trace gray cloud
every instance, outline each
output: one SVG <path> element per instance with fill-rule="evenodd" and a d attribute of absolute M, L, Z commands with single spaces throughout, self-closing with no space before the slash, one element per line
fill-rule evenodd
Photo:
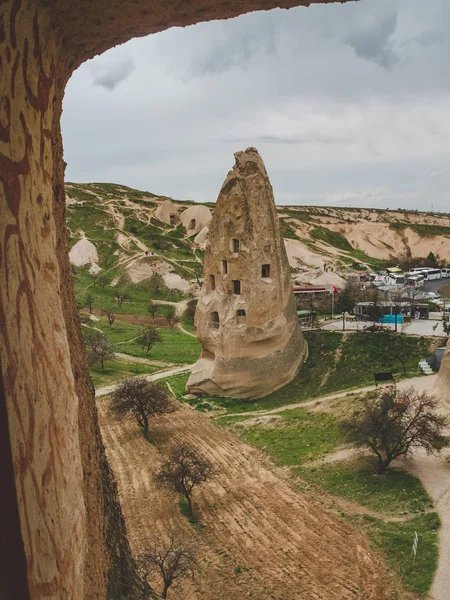
<path fill-rule="evenodd" d="M 111 181 L 170 196 L 205 201 L 215 200 L 228 170 L 233 164 L 233 153 L 250 145 L 260 149 L 279 203 L 320 204 L 348 202 L 385 207 L 429 208 L 431 201 L 443 211 L 450 206 L 450 131 L 450 79 L 447 75 L 450 58 L 450 41 L 446 30 L 450 15 L 449 0 L 367 0 L 248 14 L 233 20 L 204 23 L 133 40 L 85 64 L 73 75 L 66 92 L 62 122 L 68 181 Z"/>
<path fill-rule="evenodd" d="M 336 145 L 348 145 L 355 142 L 355 138 L 352 137 L 328 135 L 325 131 L 323 134 L 311 135 L 306 135 L 302 136 L 298 135 L 286 136 L 268 135 L 253 137 L 253 143 L 260 144 L 281 144 L 294 145 L 313 144 Z M 234 139 L 223 140 L 228 143 L 239 144 L 246 144 L 247 140 L 244 138 L 232 138 Z"/>
<path fill-rule="evenodd" d="M 390 69 L 399 59 L 392 45 L 392 37 L 396 30 L 398 16 L 397 11 L 391 10 L 387 14 L 377 15 L 371 14 L 364 20 L 357 24 L 357 29 L 348 35 L 346 42 L 354 51 L 360 57 L 372 61 L 384 68 Z"/>
<path fill-rule="evenodd" d="M 129 57 L 125 56 L 120 58 L 116 61 L 108 61 L 98 64 L 94 69 L 93 84 L 109 91 L 114 90 L 119 84 L 130 76 L 134 70 L 135 66 L 133 60 Z"/>

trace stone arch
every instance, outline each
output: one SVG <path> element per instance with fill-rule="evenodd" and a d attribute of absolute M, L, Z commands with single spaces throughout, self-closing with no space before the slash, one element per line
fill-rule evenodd
<path fill-rule="evenodd" d="M 337 0 L 225 0 L 219 3 L 208 0 L 193 0 L 187 4 L 142 0 L 94 0 L 85 3 L 74 0 L 4 0 L 0 5 L 0 201 L 0 346 L 1 358 L 0 401 L 6 404 L 15 489 L 8 489 L 19 497 L 11 509 L 19 512 L 20 531 L 12 517 L 13 534 L 19 551 L 13 565 L 22 569 L 26 559 L 29 598 L 61 599 L 142 598 L 142 585 L 136 577 L 114 481 L 105 456 L 98 425 L 94 396 L 81 339 L 69 265 L 65 220 L 64 168 L 60 124 L 64 88 L 72 72 L 84 61 L 134 37 L 209 20 L 230 18 L 250 11 L 332 2 Z M 10 584 L 14 597 L 27 598 L 11 579 L 13 568 L 0 574 L 0 592 Z"/>

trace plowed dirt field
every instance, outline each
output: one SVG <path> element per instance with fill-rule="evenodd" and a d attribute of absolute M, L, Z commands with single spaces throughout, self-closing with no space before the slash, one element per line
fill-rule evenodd
<path fill-rule="evenodd" d="M 184 405 L 174 413 L 156 420 L 151 430 L 155 445 L 146 442 L 133 421 L 116 421 L 107 412 L 107 398 L 99 398 L 98 403 L 101 428 L 109 460 L 117 478 L 131 546 L 136 554 L 172 530 L 185 537 L 193 537 L 199 549 L 200 567 L 194 582 L 186 580 L 170 588 L 168 598 L 175 600 L 317 600 L 345 600 L 349 599 L 384 600 L 389 597 L 390 578 L 380 558 L 369 549 L 367 541 L 342 521 L 338 520 L 312 499 L 296 491 L 279 470 L 257 450 L 240 442 L 205 416 Z M 154 474 L 172 446 L 181 442 L 190 444 L 214 465 L 215 479 L 197 489 L 194 499 L 201 528 L 198 532 L 180 512 L 177 498 L 158 488 L 153 481 Z M 160 579 L 151 581 L 157 591 L 161 589 Z"/>

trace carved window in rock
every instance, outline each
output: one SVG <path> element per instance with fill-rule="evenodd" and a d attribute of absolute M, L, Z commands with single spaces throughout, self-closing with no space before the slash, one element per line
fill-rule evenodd
<path fill-rule="evenodd" d="M 228 262 L 226 260 L 222 260 L 221 262 L 222 266 L 222 274 L 225 275 L 228 273 Z"/>
<path fill-rule="evenodd" d="M 243 309 L 238 309 L 236 315 L 236 320 L 238 324 L 242 324 L 246 322 L 246 311 Z"/>
<path fill-rule="evenodd" d="M 210 283 L 210 287 L 212 291 L 214 291 L 216 287 L 215 280 L 215 276 L 211 274 L 209 277 Z"/>
<path fill-rule="evenodd" d="M 189 230 L 192 230 L 196 228 L 196 219 L 191 219 L 190 223 L 189 224 Z"/>
<path fill-rule="evenodd" d="M 176 215 L 174 214 L 170 214 L 169 218 L 170 222 L 171 225 L 175 225 L 176 223 Z"/>
<path fill-rule="evenodd" d="M 241 293 L 241 281 L 239 280 L 233 280 L 232 282 L 233 290 L 233 294 L 240 295 Z"/>
<path fill-rule="evenodd" d="M 212 311 L 210 315 L 210 324 L 212 329 L 218 329 L 220 324 L 219 315 L 220 314 L 216 311 Z"/>
<path fill-rule="evenodd" d="M 232 238 L 232 249 L 233 253 L 239 253 L 240 251 L 240 243 L 239 239 L 234 238 L 233 240 Z"/>
<path fill-rule="evenodd" d="M 261 277 L 264 278 L 270 278 L 270 264 L 263 264 L 261 268 Z"/>

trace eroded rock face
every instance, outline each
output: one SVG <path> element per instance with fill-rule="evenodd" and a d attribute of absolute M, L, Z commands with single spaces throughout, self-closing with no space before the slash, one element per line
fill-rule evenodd
<path fill-rule="evenodd" d="M 160 221 L 166 224 L 174 226 L 178 225 L 180 223 L 180 219 L 177 206 L 169 199 L 166 199 L 155 211 L 154 216 Z"/>
<path fill-rule="evenodd" d="M 187 385 L 189 393 L 203 393 L 252 399 L 264 396 L 288 383 L 295 375 L 305 356 L 305 343 L 298 324 L 288 261 L 281 234 L 271 185 L 262 160 L 255 148 L 249 148 L 244 152 L 236 152 L 234 168 L 229 172 L 220 192 L 210 227 L 204 263 L 204 283 L 197 307 L 195 323 L 197 336 L 203 347 L 201 358 L 196 364 Z"/>

